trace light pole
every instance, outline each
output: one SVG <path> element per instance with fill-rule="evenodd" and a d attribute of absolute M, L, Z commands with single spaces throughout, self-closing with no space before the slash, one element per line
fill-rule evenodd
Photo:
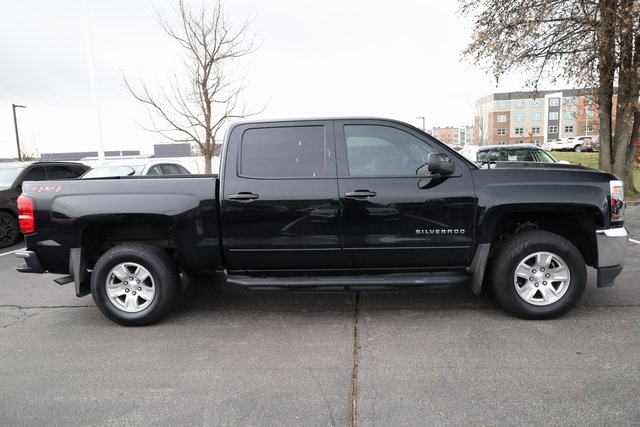
<path fill-rule="evenodd" d="M 16 108 L 27 108 L 24 105 L 12 104 L 13 114 L 14 123 L 16 138 L 17 149 L 18 155 L 18 160 L 21 161 L 21 152 L 19 138 L 19 137 L 16 114 Z"/>
<path fill-rule="evenodd" d="M 424 116 L 420 116 L 415 118 L 420 119 L 422 120 L 422 131 L 425 131 L 425 118 Z"/>
<path fill-rule="evenodd" d="M 585 116 L 586 120 L 585 121 L 585 135 L 589 135 L 589 118 L 590 110 L 588 106 L 586 107 Z"/>

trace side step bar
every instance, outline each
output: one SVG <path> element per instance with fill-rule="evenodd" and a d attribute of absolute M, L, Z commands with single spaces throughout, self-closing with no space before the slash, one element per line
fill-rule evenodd
<path fill-rule="evenodd" d="M 252 288 L 323 288 L 327 287 L 336 288 L 387 287 L 391 288 L 408 287 L 449 286 L 467 283 L 472 278 L 470 274 L 463 272 L 450 273 L 426 273 L 418 275 L 409 275 L 405 274 L 372 276 L 373 275 L 355 276 L 321 276 L 313 277 L 307 276 L 297 277 L 262 277 L 230 274 L 227 278 L 227 283 Z"/>

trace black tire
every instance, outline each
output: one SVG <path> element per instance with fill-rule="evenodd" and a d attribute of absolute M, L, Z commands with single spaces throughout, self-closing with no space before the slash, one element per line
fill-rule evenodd
<path fill-rule="evenodd" d="M 19 229 L 17 220 L 15 216 L 9 213 L 5 212 L 0 212 L 0 248 L 3 248 L 14 245 L 17 241 L 20 235 L 20 231 Z"/>
<path fill-rule="evenodd" d="M 505 310 L 519 317 L 527 319 L 549 319 L 558 317 L 569 311 L 578 301 L 584 292 L 586 285 L 586 265 L 581 254 L 573 244 L 563 237 L 549 232 L 537 231 L 524 231 L 517 234 L 502 244 L 493 257 L 491 268 L 492 285 L 495 296 Z"/>
<path fill-rule="evenodd" d="M 579 145 L 577 146 L 575 146 L 574 149 L 575 152 L 580 152 L 582 151 L 582 147 Z"/>
<path fill-rule="evenodd" d="M 180 281 L 176 266 L 166 252 L 159 248 L 139 243 L 126 243 L 117 246 L 104 253 L 95 264 L 91 278 L 91 286 L 92 296 L 97 306 L 106 317 L 117 323 L 127 326 L 147 325 L 157 321 L 170 312 L 177 298 Z"/>

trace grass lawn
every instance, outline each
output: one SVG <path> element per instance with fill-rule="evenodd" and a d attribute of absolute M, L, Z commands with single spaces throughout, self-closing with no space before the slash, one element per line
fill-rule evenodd
<path fill-rule="evenodd" d="M 566 160 L 573 164 L 577 164 L 593 168 L 598 169 L 598 159 L 599 153 L 579 152 L 560 152 L 554 151 L 550 153 L 557 160 Z M 640 170 L 636 169 L 634 171 L 634 183 L 636 188 L 640 190 Z M 640 194 L 635 194 L 625 189 L 625 193 L 628 200 L 640 200 Z"/>

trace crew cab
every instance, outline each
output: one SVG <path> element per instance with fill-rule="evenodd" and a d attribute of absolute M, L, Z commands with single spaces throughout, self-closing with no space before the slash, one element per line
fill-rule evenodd
<path fill-rule="evenodd" d="M 229 283 L 259 289 L 285 288 L 356 289 L 421 287 L 466 284 L 478 295 L 484 286 L 491 287 L 502 307 L 519 317 L 537 319 L 558 317 L 572 308 L 585 290 L 587 265 L 597 269 L 597 287 L 609 287 L 622 270 L 629 235 L 624 226 L 625 201 L 622 182 L 613 175 L 575 165 L 539 163 L 484 169 L 413 126 L 389 119 L 339 118 L 236 123 L 225 134 L 220 175 L 165 176 L 25 183 L 19 202 L 20 225 L 26 239 L 26 249 L 15 254 L 25 262 L 17 268 L 20 272 L 60 274 L 57 283 L 74 282 L 77 297 L 91 294 L 98 308 L 111 320 L 126 325 L 152 324 L 170 311 L 180 289 L 180 276 L 201 276 L 223 271 Z"/>

